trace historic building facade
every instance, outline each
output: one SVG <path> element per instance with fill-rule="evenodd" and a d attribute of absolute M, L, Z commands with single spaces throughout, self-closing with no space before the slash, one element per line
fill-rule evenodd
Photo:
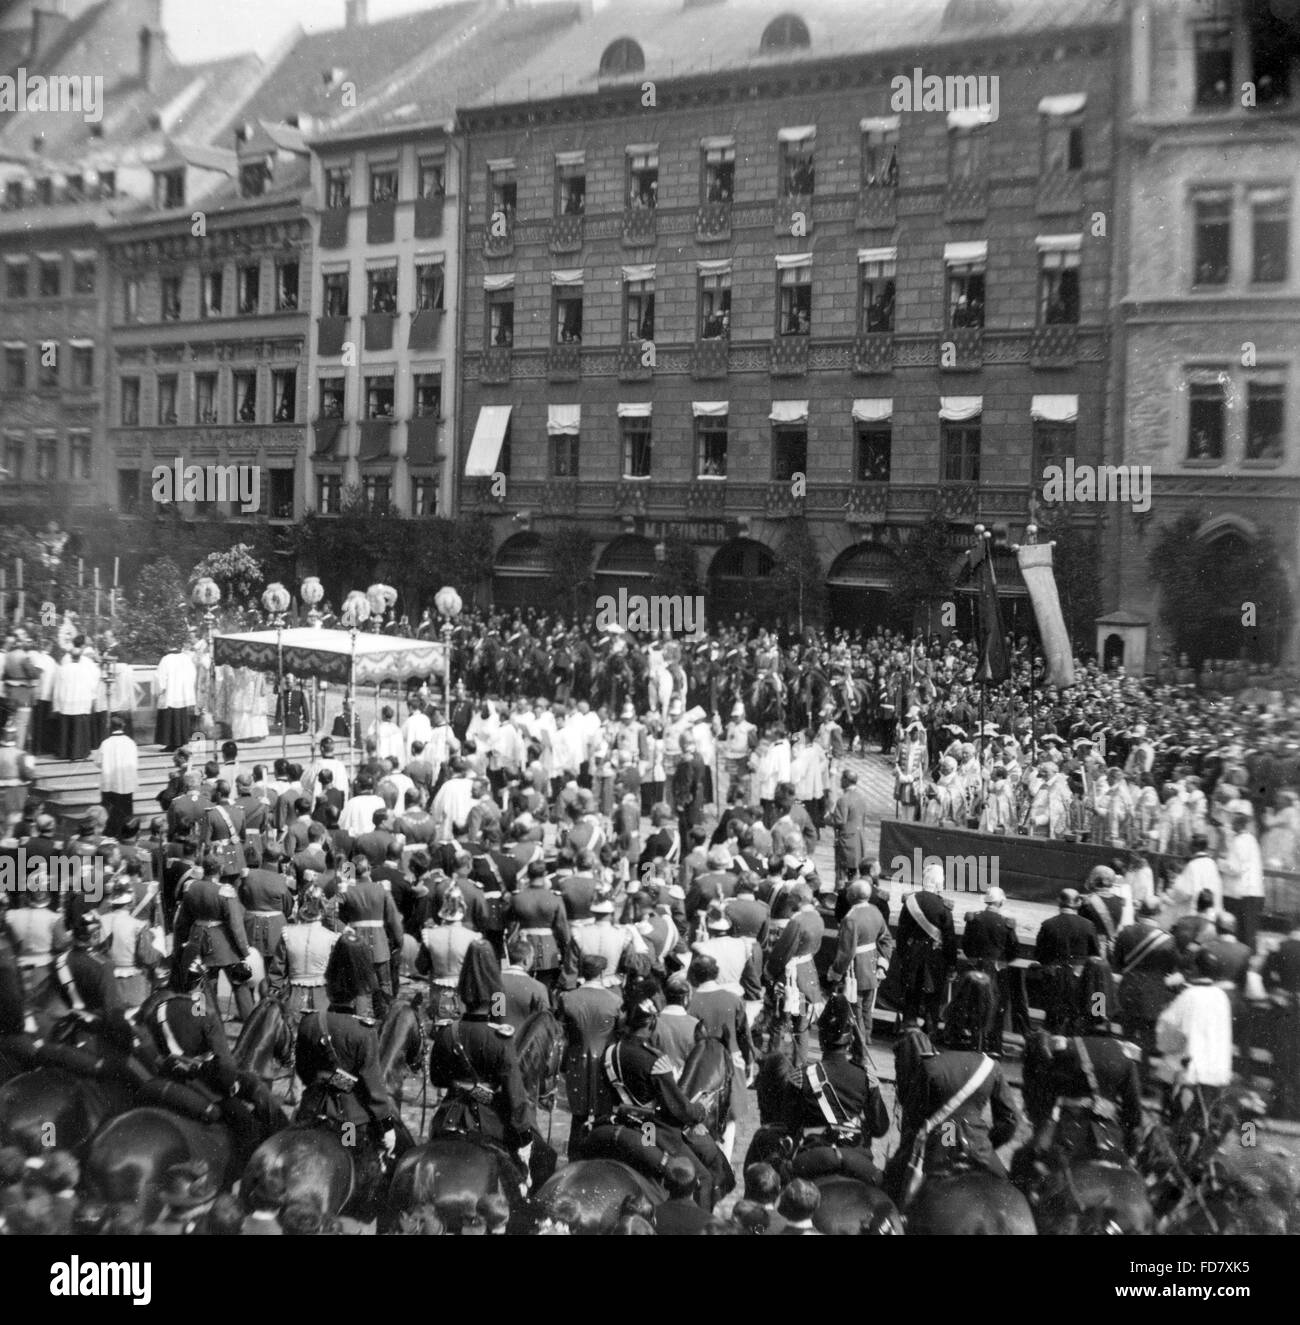
<path fill-rule="evenodd" d="M 300 133 L 259 122 L 239 128 L 229 150 L 172 145 L 154 164 L 153 205 L 105 233 L 113 358 L 106 404 L 113 464 L 112 491 L 119 511 L 130 516 L 151 512 L 156 467 L 227 465 L 256 467 L 259 480 L 258 506 L 248 512 L 236 501 L 183 503 L 186 515 L 291 520 L 303 510 L 306 399 L 305 362 L 306 309 L 300 293 L 310 284 L 310 229 L 303 215 L 302 196 L 309 183 L 308 157 Z M 179 495 L 166 488 L 168 504 Z"/>
<path fill-rule="evenodd" d="M 512 605 L 534 601 L 547 568 L 546 535 L 579 521 L 597 541 L 588 594 L 643 586 L 686 544 L 714 618 L 765 610 L 765 586 L 795 520 L 806 520 L 829 582 L 832 616 L 848 625 L 884 622 L 907 542 L 936 516 L 956 539 L 982 521 L 1019 540 L 1053 457 L 1093 463 L 1104 454 L 1113 189 L 1112 94 L 1122 36 L 1106 6 L 1080 5 L 1063 28 L 1057 7 L 1025 10 L 1014 39 L 992 38 L 984 11 L 957 2 L 901 21 L 880 5 L 822 6 L 808 16 L 724 3 L 655 9 L 608 6 L 463 111 L 468 157 L 459 477 L 462 507 L 493 516 L 498 540 L 495 600 Z M 1005 588 L 1017 590 L 1013 556 L 999 555 Z M 941 94 L 927 94 L 924 73 L 940 74 Z"/>
<path fill-rule="evenodd" d="M 1127 664 L 1152 667 L 1161 652 L 1179 642 L 1161 618 L 1148 558 L 1161 530 L 1194 513 L 1197 538 L 1214 546 L 1218 564 L 1280 569 L 1290 593 L 1277 593 L 1271 574 L 1226 584 L 1217 611 L 1202 621 L 1181 623 L 1182 643 L 1204 657 L 1300 658 L 1296 632 L 1300 561 L 1300 257 L 1295 212 L 1300 174 L 1300 19 L 1285 23 L 1266 3 L 1221 0 L 1192 7 L 1139 2 L 1132 7 L 1131 99 L 1122 116 L 1122 186 L 1128 201 L 1126 259 L 1118 289 L 1123 350 L 1115 357 L 1125 463 L 1151 468 L 1152 498 L 1148 512 L 1123 511 L 1110 550 L 1120 621 L 1101 627 L 1115 650 L 1128 643 Z"/>

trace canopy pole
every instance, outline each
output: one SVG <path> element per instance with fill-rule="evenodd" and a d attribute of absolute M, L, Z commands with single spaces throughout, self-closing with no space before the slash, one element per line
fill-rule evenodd
<path fill-rule="evenodd" d="M 277 653 L 278 689 L 280 698 L 281 734 L 281 758 L 287 758 L 287 728 L 289 705 L 289 700 L 285 690 L 282 639 L 282 621 L 277 626 Z"/>

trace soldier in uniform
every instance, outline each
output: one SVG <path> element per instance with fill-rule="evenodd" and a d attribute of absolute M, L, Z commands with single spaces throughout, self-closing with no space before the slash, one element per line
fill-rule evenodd
<path fill-rule="evenodd" d="M 376 983 L 372 998 L 373 1015 L 381 1022 L 395 993 L 392 983 L 392 959 L 394 952 L 401 954 L 403 934 L 402 922 L 391 896 L 378 881 L 372 878 L 370 862 L 363 856 L 354 856 L 355 881 L 340 888 L 339 920 L 354 929 L 369 948 L 376 973 Z"/>
<path fill-rule="evenodd" d="M 809 1027 L 819 1014 L 825 998 L 813 958 L 821 949 L 825 926 L 815 905 L 811 888 L 801 881 L 790 889 L 797 910 L 786 922 L 768 954 L 765 970 L 768 981 L 776 992 L 781 1017 L 789 1016 L 794 1040 L 795 1061 L 800 1064 L 807 1058 Z"/>
<path fill-rule="evenodd" d="M 35 761 L 31 756 L 23 752 L 18 742 L 17 730 L 13 719 L 5 720 L 0 737 L 0 831 L 20 815 L 36 771 Z"/>
<path fill-rule="evenodd" d="M 1015 923 L 1001 912 L 1006 896 L 1001 888 L 990 886 L 985 895 L 985 910 L 967 914 L 962 939 L 963 954 L 994 980 L 998 995 L 998 1013 L 987 1051 L 994 1057 L 1002 1056 L 1006 1014 L 1010 1011 L 1013 1031 L 1025 1038 L 1030 1034 L 1031 1025 L 1024 983 L 1019 970 L 1012 965 L 1020 952 Z"/>
<path fill-rule="evenodd" d="M 876 999 L 878 963 L 887 962 L 893 950 L 893 939 L 885 919 L 871 900 L 872 890 L 869 880 L 857 880 L 846 889 L 849 908 L 839 923 L 837 949 L 828 975 L 832 982 L 844 981 L 843 996 L 853 1015 L 858 1034 L 865 1046 L 871 1044 L 874 1008 Z"/>
<path fill-rule="evenodd" d="M 235 887 L 218 881 L 216 861 L 211 861 L 203 867 L 203 877 L 190 883 L 181 900 L 175 923 L 174 950 L 179 953 L 194 931 L 199 941 L 199 947 L 207 973 L 206 992 L 212 1007 L 216 1009 L 217 976 L 224 971 L 233 989 L 239 1019 L 246 1022 L 253 1009 L 252 973 L 246 962 L 249 951 L 244 914 Z"/>
<path fill-rule="evenodd" d="M 37 887 L 28 890 L 28 906 L 10 908 L 5 913 L 5 924 L 14 945 L 23 983 L 26 1003 L 30 1008 L 49 976 L 56 952 L 67 947 L 68 937 L 61 917 L 47 888 Z"/>
<path fill-rule="evenodd" d="M 520 934 L 507 945 L 507 965 L 500 971 L 505 997 L 504 1019 L 518 1032 L 527 1018 L 536 1012 L 550 1010 L 550 994 L 546 987 L 531 976 L 531 970 L 534 959 L 534 950 L 528 939 Z"/>
<path fill-rule="evenodd" d="M 957 945 L 952 913 L 942 897 L 943 867 L 933 863 L 923 868 L 922 887 L 906 896 L 898 926 L 898 955 L 904 1016 L 915 1026 L 923 1016 L 929 1034 L 936 1034 L 948 978 L 956 963 Z"/>
<path fill-rule="evenodd" d="M 1049 918 L 1040 926 L 1035 945 L 1035 959 L 1043 969 L 1046 980 L 1044 991 L 1046 1029 L 1052 1032 L 1067 1032 L 1080 1003 L 1079 978 L 1087 958 L 1100 956 L 1100 945 L 1096 928 L 1079 914 L 1082 898 L 1076 889 L 1067 888 L 1059 892 L 1059 914 Z"/>
<path fill-rule="evenodd" d="M 148 995 L 152 970 L 158 963 L 159 955 L 154 948 L 148 922 L 138 917 L 132 909 L 136 897 L 129 883 L 119 883 L 110 895 L 110 910 L 102 919 L 102 942 L 123 1002 L 130 1009 L 138 1008 Z"/>
<path fill-rule="evenodd" d="M 838 1173 L 878 1186 L 882 1178 L 873 1161 L 871 1141 L 887 1135 L 890 1121 L 871 1060 L 859 1035 L 857 1014 L 843 994 L 835 993 L 829 999 L 817 1023 L 822 1053 L 820 1063 L 798 1066 L 787 1054 L 774 1055 L 764 1074 L 773 1073 L 771 1083 L 780 1091 L 780 1123 L 800 1145 L 793 1166 L 795 1176 L 808 1179 Z"/>
<path fill-rule="evenodd" d="M 630 936 L 627 930 L 613 924 L 614 903 L 608 896 L 600 896 L 591 904 L 592 924 L 576 925 L 571 932 L 568 969 L 569 973 L 568 982 L 576 985 L 578 971 L 583 957 L 598 955 L 605 958 L 605 967 L 601 979 L 601 984 L 617 993 L 622 990 L 625 959 L 631 945 Z"/>
<path fill-rule="evenodd" d="M 431 1013 L 435 1023 L 456 1020 L 462 1012 L 457 993 L 462 968 L 467 954 L 474 944 L 481 941 L 478 934 L 465 923 L 466 910 L 463 897 L 458 887 L 453 886 L 444 896 L 438 914 L 438 924 L 428 922 L 422 930 L 420 950 L 416 959 L 416 973 L 429 976 L 433 1001 Z"/>
<path fill-rule="evenodd" d="M 697 1200 L 707 1210 L 734 1187 L 735 1178 L 725 1155 L 703 1127 L 704 1105 L 688 1100 L 677 1083 L 670 1060 L 651 1046 L 659 1017 L 653 1002 L 643 1002 L 630 1013 L 627 1033 L 607 1047 L 600 1062 L 602 1073 L 602 1102 L 598 1126 L 581 1149 L 581 1158 L 608 1152 L 608 1157 L 626 1159 L 634 1149 L 646 1152 L 661 1173 L 667 1159 L 677 1155 L 692 1160 L 700 1182 Z M 634 1146 L 620 1151 L 620 1141 L 626 1143 L 630 1131 Z"/>
<path fill-rule="evenodd" d="M 54 983 L 71 1015 L 97 1026 L 102 1032 L 106 1043 L 114 1054 L 120 1055 L 123 1069 L 127 1058 L 133 1051 L 137 1043 L 110 965 L 93 951 L 100 940 L 99 920 L 95 913 L 83 911 L 70 926 L 72 946 L 54 958 L 53 973 Z"/>
<path fill-rule="evenodd" d="M 509 897 L 506 913 L 509 934 L 527 939 L 533 951 L 533 976 L 546 987 L 553 997 L 560 980 L 564 955 L 568 953 L 570 930 L 563 899 L 550 888 L 544 861 L 537 860 L 527 866 L 527 884 Z"/>
<path fill-rule="evenodd" d="M 566 1037 L 563 1066 L 569 1110 L 572 1116 L 570 1152 L 571 1156 L 598 1104 L 601 1061 L 620 1017 L 621 999 L 602 982 L 607 963 L 602 955 L 583 956 L 579 964 L 580 986 L 559 996 L 558 1009 Z"/>
<path fill-rule="evenodd" d="M 244 848 L 249 867 L 237 888 L 244 909 L 246 932 L 250 947 L 261 953 L 265 969 L 269 972 L 287 922 L 293 915 L 294 900 L 288 876 L 276 867 L 280 858 L 278 850 L 259 865 L 253 845 L 249 844 Z"/>
<path fill-rule="evenodd" d="M 1013 1174 L 1038 1172 L 1042 1177 L 1058 1165 L 1049 1156 L 1053 1155 L 1066 1162 L 1089 1157 L 1121 1162 L 1135 1153 L 1143 1121 L 1139 1067 L 1142 1052 L 1136 1044 L 1112 1036 L 1105 1017 L 1094 1017 L 1087 1034 L 1069 1037 L 1038 1031 L 1026 1043 L 1022 1092 L 1026 1115 L 1034 1130 L 1033 1138 L 1013 1159 Z"/>
<path fill-rule="evenodd" d="M 505 993 L 496 956 L 488 943 L 478 940 L 470 950 L 463 964 L 457 993 L 466 1011 L 459 1020 L 443 1022 L 433 1031 L 428 1080 L 448 1093 L 434 1113 L 430 1134 L 460 1130 L 475 1132 L 518 1154 L 523 1166 L 527 1165 L 533 1138 L 534 1109 L 526 1093 L 513 1043 L 514 1028 L 493 1010 L 504 1007 Z"/>
<path fill-rule="evenodd" d="M 295 1053 L 295 1072 L 305 1088 L 294 1122 L 328 1127 L 341 1132 L 353 1155 L 362 1212 L 382 1177 L 386 1159 L 396 1155 L 399 1143 L 409 1141 L 384 1080 L 374 1019 L 356 1015 L 357 998 L 372 991 L 376 976 L 371 951 L 362 940 L 344 934 L 333 947 L 325 976 L 330 1003 L 327 1010 L 306 1013 L 299 1024 Z"/>
<path fill-rule="evenodd" d="M 884 1189 L 903 1208 L 914 1198 L 924 1177 L 945 1171 L 963 1159 L 1002 1177 L 1008 1176 L 996 1150 L 1014 1136 L 1020 1117 L 1007 1080 L 997 1062 L 982 1053 L 952 1050 L 936 1051 L 923 1033 L 914 1030 L 915 1060 L 899 1073 L 898 1092 L 902 1107 L 900 1147 L 886 1164 Z"/>
<path fill-rule="evenodd" d="M 323 921 L 323 899 L 318 890 L 311 889 L 299 901 L 296 922 L 284 928 L 268 968 L 271 988 L 278 995 L 287 989 L 286 1013 L 295 1017 L 308 1010 L 324 1010 L 328 1004 L 325 975 L 330 955 L 339 938 L 338 933 L 326 927 Z"/>
<path fill-rule="evenodd" d="M 261 1141 L 285 1125 L 285 1117 L 264 1081 L 253 1073 L 237 1068 L 221 1018 L 203 996 L 206 970 L 198 942 L 193 939 L 181 949 L 173 966 L 170 988 L 155 990 L 140 1007 L 136 1022 L 142 1041 L 141 1059 L 162 1076 L 189 1085 L 198 1083 L 217 1095 L 221 1117 L 235 1135 L 238 1152 L 246 1159 Z"/>
<path fill-rule="evenodd" d="M 720 1148 L 730 1161 L 737 1125 L 744 1117 L 748 1079 L 755 1057 L 745 1005 L 739 994 L 719 983 L 718 960 L 705 953 L 697 952 L 692 958 L 687 974 L 693 993 L 686 1012 L 700 1021 L 700 1037 L 715 1039 L 724 1045 L 731 1057 L 733 1076 L 729 1110 Z"/>

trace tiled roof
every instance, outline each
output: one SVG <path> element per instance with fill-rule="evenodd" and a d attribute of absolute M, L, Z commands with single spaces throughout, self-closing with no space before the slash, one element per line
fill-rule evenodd
<path fill-rule="evenodd" d="M 619 80 L 638 85 L 645 80 L 681 78 L 893 51 L 909 52 L 919 47 L 963 44 L 982 37 L 1009 39 L 1050 30 L 1119 22 L 1122 0 L 897 0 L 733 0 L 684 8 L 682 0 L 616 0 L 505 75 L 482 96 L 460 101 L 465 109 L 594 92 L 610 83 L 597 77 L 603 52 L 620 37 L 636 40 L 644 55 L 644 69 Z M 807 25 L 810 45 L 762 52 L 762 35 L 772 20 L 784 14 L 795 14 Z M 957 67 L 936 72 L 959 74 Z"/>
<path fill-rule="evenodd" d="M 467 24 L 453 41 L 436 46 L 393 81 L 378 97 L 362 102 L 355 111 L 345 112 L 314 136 L 324 140 L 429 124 L 444 124 L 453 119 L 458 106 L 483 96 L 503 70 L 513 69 L 576 25 L 581 9 L 573 0 L 563 0 L 506 11 L 484 12 L 477 21 Z"/>
<path fill-rule="evenodd" d="M 389 81 L 415 59 L 483 8 L 479 0 L 438 6 L 371 24 L 362 29 L 331 29 L 302 35 L 268 74 L 260 89 L 241 109 L 242 118 L 282 122 L 296 114 L 307 114 L 317 123 L 342 112 L 343 83 L 355 84 L 358 105 L 381 93 Z M 333 83 L 326 77 L 332 69 L 340 72 Z"/>

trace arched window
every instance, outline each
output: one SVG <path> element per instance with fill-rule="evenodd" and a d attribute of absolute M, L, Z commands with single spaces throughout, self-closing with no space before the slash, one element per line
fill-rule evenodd
<path fill-rule="evenodd" d="M 806 48 L 810 46 L 810 33 L 804 21 L 794 14 L 783 14 L 774 19 L 767 27 L 762 36 L 760 47 L 762 51 L 783 50 L 797 48 Z"/>
<path fill-rule="evenodd" d="M 644 54 L 639 44 L 631 38 L 621 38 L 616 40 L 607 47 L 601 58 L 599 69 L 600 76 L 609 77 L 616 77 L 643 71 L 645 66 Z"/>

